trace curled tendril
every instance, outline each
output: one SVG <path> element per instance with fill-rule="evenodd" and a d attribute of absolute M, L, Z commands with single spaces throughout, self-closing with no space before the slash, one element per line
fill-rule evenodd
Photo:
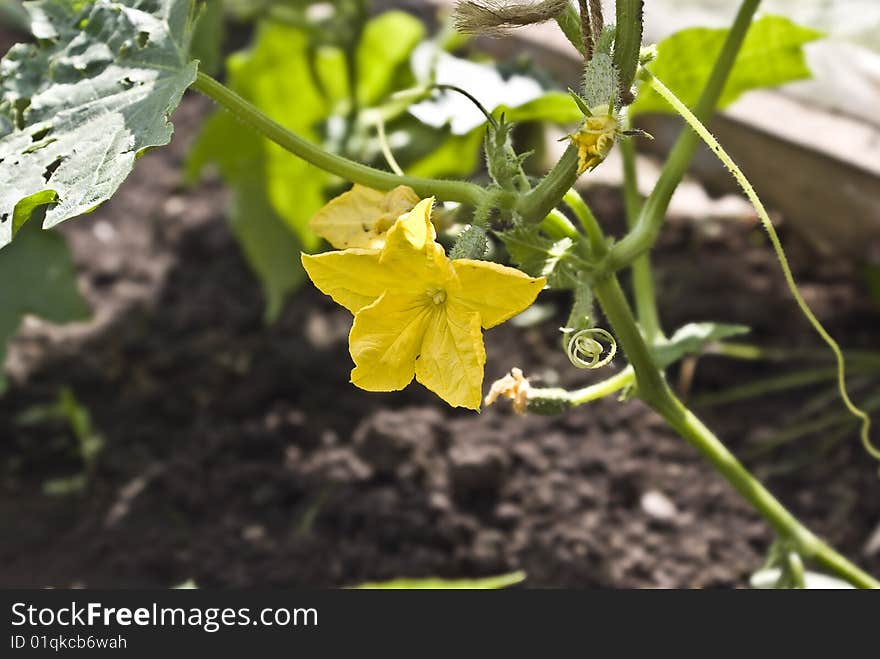
<path fill-rule="evenodd" d="M 617 343 L 613 336 L 606 330 L 599 328 L 588 328 L 577 331 L 565 327 L 562 331 L 571 335 L 566 338 L 566 353 L 572 364 L 578 368 L 587 369 L 595 369 L 603 367 L 612 361 L 617 351 Z M 602 341 L 607 342 L 607 354 L 606 347 Z"/>

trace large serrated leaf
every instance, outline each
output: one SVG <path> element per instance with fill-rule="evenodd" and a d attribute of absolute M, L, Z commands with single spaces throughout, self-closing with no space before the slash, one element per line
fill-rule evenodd
<path fill-rule="evenodd" d="M 174 129 L 168 118 L 197 74 L 197 65 L 188 55 L 192 21 L 191 0 L 40 0 L 26 5 L 37 44 L 18 44 L 0 61 L 0 247 L 8 243 L 37 207 L 48 204 L 43 227 L 50 228 L 67 219 L 88 212 L 112 196 L 130 172 L 137 157 L 148 148 L 168 144 Z"/>
<path fill-rule="evenodd" d="M 810 77 L 810 71 L 805 61 L 803 46 L 823 36 L 821 32 L 800 26 L 783 17 L 769 15 L 756 20 L 750 27 L 718 103 L 719 108 L 724 108 L 748 90 L 777 86 L 785 83 Z M 658 44 L 658 57 L 647 67 L 688 106 L 693 107 L 707 80 L 727 34 L 728 29 L 689 28 L 671 35 Z M 652 89 L 644 86 L 630 109 L 630 115 L 652 112 L 672 113 L 670 106 Z"/>

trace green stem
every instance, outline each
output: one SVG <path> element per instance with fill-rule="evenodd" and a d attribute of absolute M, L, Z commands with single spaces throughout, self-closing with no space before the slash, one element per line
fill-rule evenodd
<path fill-rule="evenodd" d="M 781 538 L 790 540 L 802 555 L 810 558 L 826 569 L 856 586 L 864 588 L 880 588 L 880 583 L 810 532 L 738 461 L 706 426 L 678 400 L 666 383 L 656 366 L 616 277 L 611 276 L 596 283 L 595 293 L 635 372 L 639 396 L 664 417 L 668 424 L 701 453 L 728 481 L 768 522 Z"/>
<path fill-rule="evenodd" d="M 589 207 L 578 192 L 573 188 L 564 194 L 563 200 L 573 212 L 584 230 L 590 245 L 591 251 L 595 259 L 601 259 L 607 254 L 608 246 L 603 232 L 596 218 Z"/>
<path fill-rule="evenodd" d="M 632 263 L 632 285 L 637 318 L 649 343 L 653 344 L 664 338 L 660 321 L 650 255 L 650 251 L 646 251 Z M 635 143 L 630 139 L 622 139 L 619 145 L 623 162 L 623 189 L 627 224 L 631 231 L 636 225 L 641 207 L 641 201 L 638 190 Z M 629 128 L 629 123 L 627 119 L 624 128 Z"/>
<path fill-rule="evenodd" d="M 199 72 L 193 88 L 219 103 L 248 125 L 289 152 L 328 172 L 353 182 L 379 190 L 390 190 L 401 185 L 409 186 L 421 197 L 435 196 L 442 199 L 477 206 L 483 203 L 489 193 L 479 186 L 467 182 L 439 180 L 397 175 L 367 166 L 328 152 L 289 131 L 263 113 L 251 103 L 206 74 Z"/>
<path fill-rule="evenodd" d="M 551 239 L 558 240 L 564 238 L 569 238 L 575 241 L 581 240 L 582 236 L 564 214 L 557 210 L 552 210 L 544 219 L 541 224 L 541 228 Z"/>
<path fill-rule="evenodd" d="M 570 43 L 576 48 L 581 55 L 585 54 L 584 44 L 581 36 L 581 30 L 580 17 L 573 4 L 569 3 L 565 10 L 561 14 L 556 17 L 556 21 L 561 30 Z"/>
<path fill-rule="evenodd" d="M 615 245 L 606 264 L 608 271 L 616 271 L 631 264 L 638 256 L 651 249 L 662 225 L 671 197 L 687 170 L 700 139 L 690 130 L 685 129 L 678 138 L 663 168 L 658 182 L 642 208 L 638 221 L 632 231 Z M 736 17 L 693 112 L 701 121 L 705 121 L 711 114 L 716 106 L 740 49 L 760 0 L 743 0 Z"/>
<path fill-rule="evenodd" d="M 632 385 L 635 381 L 635 374 L 633 368 L 628 366 L 613 376 L 594 384 L 575 391 L 570 392 L 570 404 L 573 406 L 581 405 L 607 396 L 622 390 Z"/>
<path fill-rule="evenodd" d="M 576 146 L 569 146 L 556 164 L 551 170 L 532 191 L 520 198 L 517 209 L 526 222 L 534 222 L 542 219 L 559 204 L 566 192 L 573 187 L 577 179 L 578 154 Z"/>
<path fill-rule="evenodd" d="M 631 89 L 637 69 L 641 47 L 643 28 L 643 0 L 616 0 L 616 30 L 613 57 L 613 63 L 620 75 L 620 95 L 625 104 L 631 102 Z"/>

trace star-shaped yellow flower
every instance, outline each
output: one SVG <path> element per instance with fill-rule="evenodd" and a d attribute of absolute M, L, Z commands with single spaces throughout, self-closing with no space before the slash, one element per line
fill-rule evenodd
<path fill-rule="evenodd" d="M 384 244 L 387 231 L 401 215 L 410 211 L 419 203 L 420 199 L 411 188 L 401 185 L 387 193 L 356 184 L 351 190 L 333 199 L 318 212 L 310 221 L 310 226 L 315 233 L 324 238 L 337 249 L 357 248 L 380 249 Z"/>
<path fill-rule="evenodd" d="M 615 117 L 607 111 L 607 107 L 597 108 L 593 116 L 587 118 L 577 132 L 569 136 L 572 142 L 578 149 L 579 162 L 578 175 L 582 174 L 589 169 L 593 169 L 605 160 L 615 141 L 618 128 L 618 123 Z"/>
<path fill-rule="evenodd" d="M 350 380 L 357 386 L 368 391 L 393 391 L 405 388 L 414 378 L 451 405 L 479 409 L 486 356 L 481 331 L 500 324 L 530 306 L 546 282 L 544 278 L 532 278 L 515 269 L 488 262 L 464 259 L 450 260 L 438 242 L 430 219 L 433 199 L 421 201 L 410 213 L 401 216 L 387 233 L 383 249 L 354 248 L 301 258 L 308 274 L 318 288 L 356 316 L 349 337 L 350 352 L 355 364 Z"/>

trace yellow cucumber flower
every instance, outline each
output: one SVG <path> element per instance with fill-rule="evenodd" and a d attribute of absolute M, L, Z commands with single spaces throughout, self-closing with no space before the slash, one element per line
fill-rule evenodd
<path fill-rule="evenodd" d="M 615 141 L 618 128 L 618 123 L 615 117 L 609 113 L 607 107 L 597 108 L 593 116 L 587 118 L 577 132 L 569 136 L 573 144 L 577 147 L 579 159 L 578 175 L 582 174 L 589 169 L 593 169 L 605 160 Z"/>
<path fill-rule="evenodd" d="M 319 289 L 355 315 L 349 338 L 350 353 L 355 364 L 350 381 L 364 390 L 383 392 L 401 390 L 415 378 L 451 405 L 479 410 L 486 355 L 481 331 L 500 324 L 530 306 L 546 282 L 544 278 L 532 278 L 515 269 L 489 262 L 464 259 L 450 260 L 438 242 L 430 219 L 433 199 L 422 200 L 412 211 L 400 217 L 388 231 L 383 249 L 354 248 L 301 258 L 308 275 Z"/>
<path fill-rule="evenodd" d="M 319 211 L 310 221 L 310 226 L 317 235 L 325 239 L 336 249 L 358 248 L 379 249 L 384 245 L 386 232 L 401 215 L 410 211 L 419 203 L 420 199 L 410 187 L 400 186 L 386 193 L 356 184 L 351 190 L 333 199 Z"/>

